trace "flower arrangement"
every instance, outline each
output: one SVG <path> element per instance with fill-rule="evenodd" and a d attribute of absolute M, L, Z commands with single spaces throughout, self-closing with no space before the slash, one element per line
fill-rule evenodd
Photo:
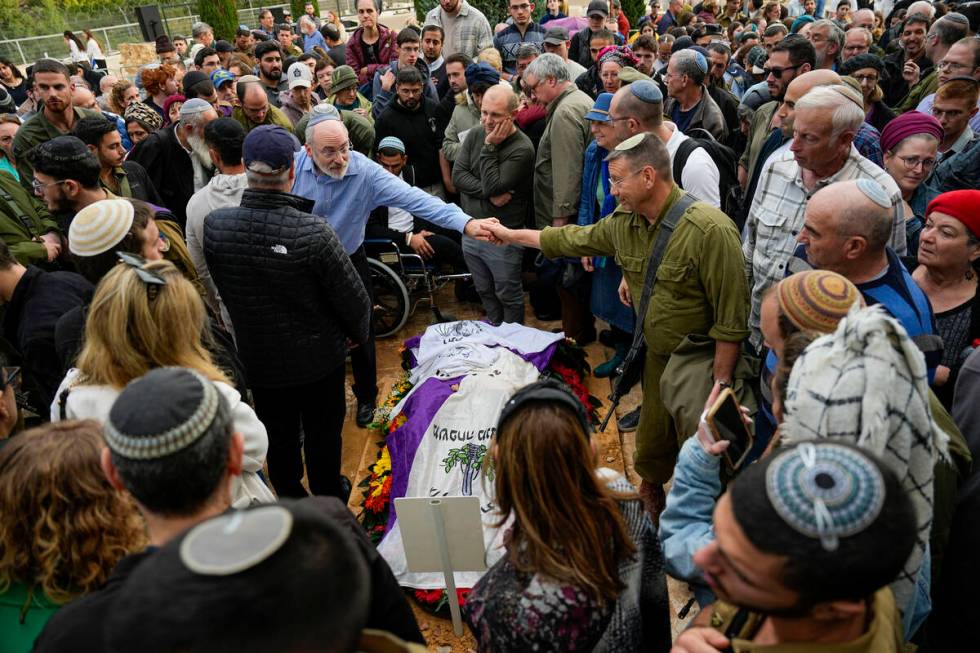
<path fill-rule="evenodd" d="M 449 612 L 448 592 L 444 589 L 439 589 L 427 590 L 417 589 L 412 592 L 413 598 L 419 603 L 422 608 L 432 613 L 441 615 L 448 618 Z M 470 589 L 457 588 L 456 592 L 458 604 L 461 608 L 465 605 Z"/>

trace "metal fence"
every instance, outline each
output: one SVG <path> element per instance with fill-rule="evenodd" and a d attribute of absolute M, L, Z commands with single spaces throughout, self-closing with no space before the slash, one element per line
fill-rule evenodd
<path fill-rule="evenodd" d="M 61 33 L 0 40 L 0 55 L 18 64 L 27 65 L 42 57 L 48 57 L 67 60 L 68 48 Z M 122 8 L 112 13 L 125 21 L 103 27 L 91 27 L 87 20 L 79 17 L 77 26 L 71 21 L 70 29 L 80 34 L 83 28 L 90 29 L 100 42 L 106 55 L 116 52 L 120 43 L 138 43 L 144 40 L 138 22 L 127 22 L 135 19 L 135 8 Z M 180 34 L 189 36 L 192 24 L 199 19 L 194 4 L 160 5 L 159 7 L 165 30 L 170 35 Z M 238 23 L 257 27 L 259 11 L 266 8 L 288 8 L 289 4 L 270 4 L 256 0 L 239 0 Z M 342 18 L 356 18 L 355 0 L 318 0 L 321 15 L 327 11 L 333 11 Z M 412 10 L 413 0 L 402 0 L 398 3 L 386 4 L 385 11 L 399 11 Z M 108 16 L 102 15 L 101 20 L 105 21 Z"/>

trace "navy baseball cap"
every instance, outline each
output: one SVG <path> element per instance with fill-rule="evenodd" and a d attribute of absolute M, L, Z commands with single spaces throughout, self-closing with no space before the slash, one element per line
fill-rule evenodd
<path fill-rule="evenodd" d="M 255 128 L 246 136 L 243 146 L 243 159 L 246 167 L 250 167 L 253 163 L 260 162 L 265 164 L 277 172 L 288 168 L 293 161 L 294 154 L 299 148 L 299 144 L 295 137 L 283 128 L 276 125 L 262 125 Z"/>

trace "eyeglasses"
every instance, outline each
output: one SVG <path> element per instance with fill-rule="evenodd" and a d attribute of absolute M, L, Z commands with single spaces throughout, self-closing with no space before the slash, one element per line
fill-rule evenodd
<path fill-rule="evenodd" d="M 932 158 L 923 159 L 916 156 L 905 157 L 899 156 L 897 158 L 901 159 L 907 171 L 912 171 L 921 165 L 924 172 L 927 172 L 932 170 L 936 163 L 936 159 Z"/>
<path fill-rule="evenodd" d="M 523 3 L 523 4 L 514 5 L 510 5 L 509 9 L 512 10 L 516 10 L 520 11 L 529 9 L 531 4 L 527 3 Z"/>
<path fill-rule="evenodd" d="M 640 168 L 642 169 L 635 170 L 620 178 L 616 178 L 610 177 L 610 188 L 621 188 L 622 184 L 628 179 L 642 172 L 644 168 Z"/>
<path fill-rule="evenodd" d="M 781 78 L 786 70 L 794 70 L 800 67 L 803 64 L 799 64 L 799 65 L 783 67 L 784 68 L 774 67 L 764 67 L 763 70 L 767 78 L 770 75 L 777 79 Z"/>
<path fill-rule="evenodd" d="M 349 140 L 348 143 L 340 148 L 339 149 L 327 148 L 320 150 L 321 155 L 327 159 L 345 155 L 350 152 L 352 145 Z"/>
<path fill-rule="evenodd" d="M 35 195 L 41 195 L 46 188 L 50 186 L 64 183 L 69 180 L 59 180 L 51 182 L 45 183 L 41 183 L 35 177 L 31 182 L 32 188 Z"/>
<path fill-rule="evenodd" d="M 873 83 L 877 83 L 879 78 L 878 75 L 852 75 L 853 78 L 860 83 L 864 83 L 868 82 Z"/>
<path fill-rule="evenodd" d="M 943 70 L 950 69 L 954 70 L 963 69 L 969 70 L 971 67 L 967 64 L 945 60 L 941 60 L 935 67 L 939 70 Z"/>

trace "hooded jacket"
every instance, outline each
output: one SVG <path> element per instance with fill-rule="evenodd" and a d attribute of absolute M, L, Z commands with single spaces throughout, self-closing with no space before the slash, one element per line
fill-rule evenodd
<path fill-rule="evenodd" d="M 204 220 L 212 212 L 221 208 L 239 206 L 243 192 L 247 187 L 247 176 L 243 173 L 231 175 L 216 174 L 207 185 L 192 196 L 187 205 L 187 223 L 185 229 L 188 252 L 197 272 L 198 277 L 206 292 L 206 299 L 213 309 L 219 312 L 226 326 L 231 331 L 230 317 L 221 301 L 211 276 L 204 256 L 203 241 Z"/>
<path fill-rule="evenodd" d="M 392 102 L 375 122 L 375 150 L 382 139 L 388 136 L 397 136 L 405 145 L 407 154 L 416 172 L 416 184 L 420 187 L 424 188 L 442 181 L 439 163 L 439 149 L 443 142 L 444 128 L 440 126 L 436 114 L 438 104 L 424 96 L 416 109 L 408 109 L 397 101 Z"/>

